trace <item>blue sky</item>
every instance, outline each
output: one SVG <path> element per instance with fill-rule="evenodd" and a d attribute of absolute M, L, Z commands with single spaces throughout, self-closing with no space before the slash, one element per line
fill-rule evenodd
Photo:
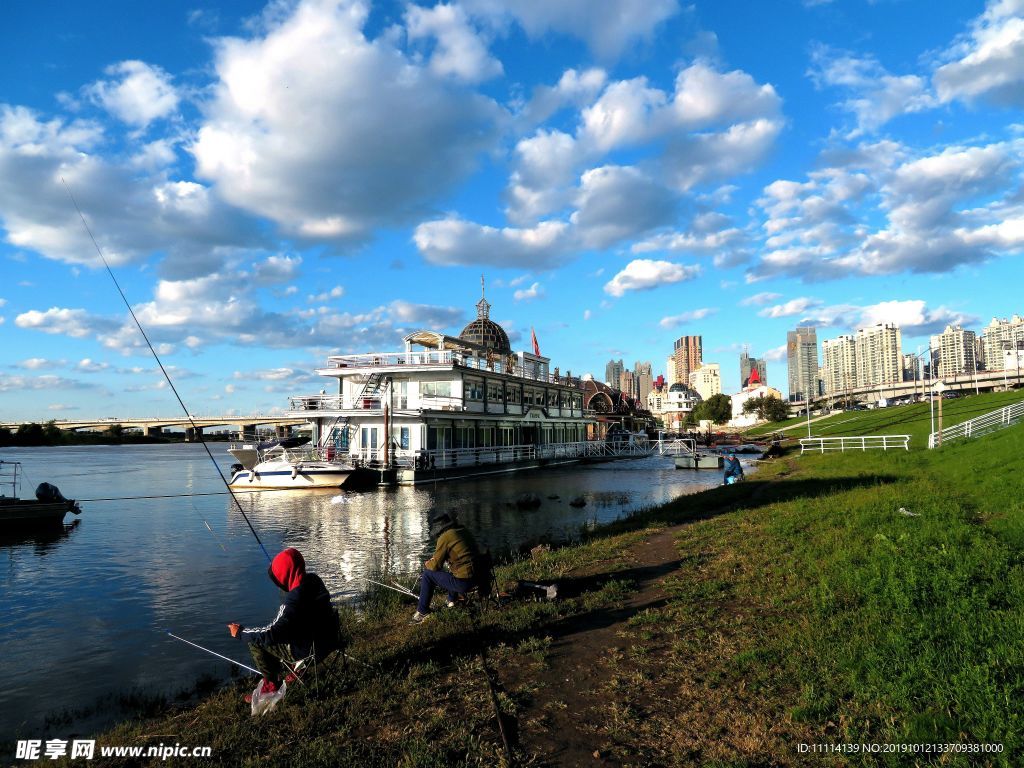
<path fill-rule="evenodd" d="M 817 323 L 819 340 L 874 322 L 898 322 L 908 352 L 950 322 L 978 329 L 992 317 L 1021 313 L 1019 256 L 1024 242 L 1024 0 L 942 3 L 884 0 L 747 2 L 654 0 L 463 0 L 447 4 L 311 0 L 303 2 L 41 4 L 17 0 L 4 6 L 0 40 L 6 62 L 0 76 L 0 419 L 171 414 L 177 408 L 92 248 L 60 179 L 64 178 L 192 411 L 210 414 L 268 412 L 285 407 L 287 396 L 321 389 L 312 371 L 330 352 L 399 349 L 404 332 L 425 326 L 457 333 L 472 316 L 484 272 L 494 316 L 523 349 L 534 326 L 543 352 L 563 371 L 603 373 L 607 359 L 650 360 L 659 373 L 679 334 L 702 334 L 706 360 L 721 363 L 726 391 L 739 388 L 738 352 L 769 357 L 769 381 L 785 390 L 784 333 L 801 322 Z"/>

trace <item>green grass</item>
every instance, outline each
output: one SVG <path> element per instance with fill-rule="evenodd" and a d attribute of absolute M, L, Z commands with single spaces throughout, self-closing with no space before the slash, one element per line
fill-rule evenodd
<path fill-rule="evenodd" d="M 932 422 L 928 402 L 863 411 L 844 411 L 835 413 L 826 418 L 815 421 L 812 415 L 811 431 L 813 436 L 846 436 L 910 434 L 912 447 L 925 447 Z M 1002 407 L 1024 400 L 1024 391 L 1017 390 L 1008 392 L 987 393 L 942 401 L 943 427 L 948 427 L 985 414 Z M 785 422 L 758 426 L 744 433 L 752 437 L 781 432 L 790 437 L 806 437 L 807 419 L 792 419 Z"/>
<path fill-rule="evenodd" d="M 919 756 L 914 763 L 902 755 L 816 759 L 806 764 L 861 765 L 1020 765 L 1024 749 L 1024 509 L 1019 478 L 1024 465 L 1024 427 L 1017 426 L 972 442 L 952 444 L 938 451 L 839 454 L 794 458 L 745 484 L 721 491 L 744 493 L 735 510 L 681 530 L 678 541 L 685 565 L 667 584 L 668 604 L 634 617 L 626 631 L 649 651 L 634 664 L 655 674 L 658 684 L 642 685 L 615 700 L 617 712 L 607 712 L 608 732 L 618 738 L 618 755 L 636 754 L 641 762 L 671 764 L 803 764 L 795 746 L 801 742 L 1002 743 L 1002 755 Z M 634 736 L 623 736 L 615 722 L 623 709 L 655 701 L 669 678 L 676 710 L 656 708 Z M 728 716 L 707 713 L 707 701 L 728 704 Z M 749 743 L 734 737 L 738 729 L 764 736 Z M 688 698 L 705 706 L 686 706 Z"/>

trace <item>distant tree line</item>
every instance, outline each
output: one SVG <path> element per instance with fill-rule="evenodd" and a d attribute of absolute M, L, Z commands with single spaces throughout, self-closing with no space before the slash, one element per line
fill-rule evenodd
<path fill-rule="evenodd" d="M 183 434 L 156 437 L 151 437 L 136 433 L 127 432 L 121 424 L 110 425 L 104 432 L 88 431 L 77 432 L 60 429 L 52 419 L 44 423 L 29 423 L 20 425 L 15 431 L 5 427 L 0 427 L 0 446 L 52 446 L 67 445 L 171 442 L 183 439 Z"/>

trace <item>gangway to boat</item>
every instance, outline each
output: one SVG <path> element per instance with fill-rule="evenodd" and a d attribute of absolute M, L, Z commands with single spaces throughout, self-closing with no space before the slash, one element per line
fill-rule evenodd
<path fill-rule="evenodd" d="M 654 448 L 659 455 L 676 457 L 683 456 L 692 456 L 696 454 L 696 441 L 691 438 L 678 438 L 669 440 L 660 439 L 653 442 Z"/>

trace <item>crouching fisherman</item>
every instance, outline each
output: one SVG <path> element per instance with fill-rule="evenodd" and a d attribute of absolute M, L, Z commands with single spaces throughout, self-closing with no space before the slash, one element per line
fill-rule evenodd
<path fill-rule="evenodd" d="M 739 460 L 736 456 L 734 452 L 730 451 L 724 457 L 724 471 L 723 484 L 728 485 L 736 483 L 743 479 L 744 475 L 743 469 Z"/>
<path fill-rule="evenodd" d="M 238 623 L 227 624 L 232 637 L 247 639 L 255 666 L 264 676 L 260 695 L 276 692 L 281 686 L 282 681 L 291 682 L 294 675 L 283 676 L 285 662 L 292 668 L 296 662 L 315 654 L 319 658 L 340 646 L 338 617 L 331 604 L 330 595 L 321 579 L 314 573 L 306 573 L 303 555 L 293 547 L 278 553 L 268 569 L 268 575 L 273 583 L 285 593 L 278 613 L 268 626 L 247 628 Z"/>
<path fill-rule="evenodd" d="M 437 539 L 434 556 L 426 562 L 420 578 L 420 584 L 418 608 L 412 619 L 412 623 L 419 623 L 429 615 L 434 588 L 438 587 L 447 591 L 449 608 L 453 606 L 459 595 L 463 595 L 477 585 L 474 564 L 481 552 L 471 534 L 447 513 L 441 512 L 432 518 L 430 524 L 431 532 Z M 449 571 L 442 570 L 447 563 Z"/>

